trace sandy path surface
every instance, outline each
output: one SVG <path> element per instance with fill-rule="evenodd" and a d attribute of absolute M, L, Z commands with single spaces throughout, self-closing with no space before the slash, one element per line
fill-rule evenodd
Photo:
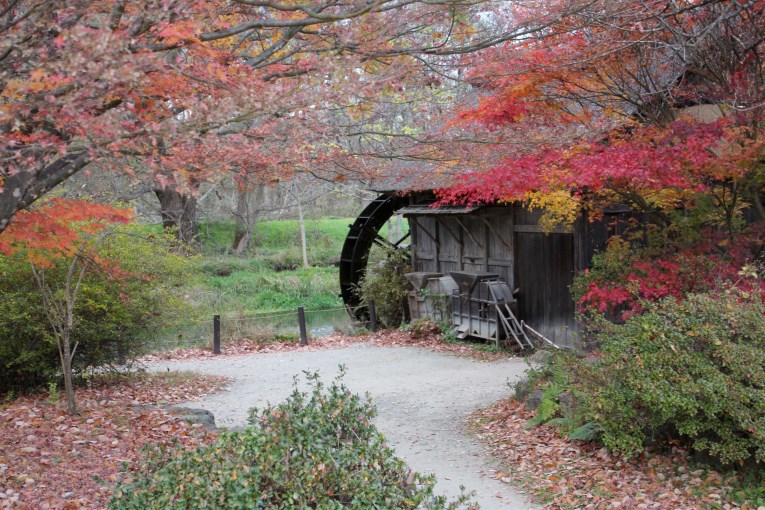
<path fill-rule="evenodd" d="M 416 348 L 396 348 L 357 344 L 347 348 L 315 351 L 296 351 L 178 362 L 163 361 L 151 364 L 155 370 L 190 370 L 235 378 L 228 391 L 210 395 L 203 401 L 190 404 L 213 412 L 218 426 L 234 427 L 246 424 L 247 409 L 284 400 L 292 390 L 293 376 L 305 370 L 319 371 L 326 382 L 334 376 L 340 363 L 346 365 L 347 371 L 344 381 L 351 391 L 370 394 L 379 411 L 377 424 L 397 453 L 414 469 L 423 473 L 434 473 L 438 480 L 437 492 L 453 496 L 459 494 L 460 484 L 477 493 L 475 498 L 484 510 L 536 508 L 505 484 L 491 477 L 495 464 L 478 442 L 464 432 L 465 419 L 472 412 L 510 394 L 507 381 L 516 381 L 527 367 L 523 360 L 511 359 L 490 363 L 480 362 Z"/>

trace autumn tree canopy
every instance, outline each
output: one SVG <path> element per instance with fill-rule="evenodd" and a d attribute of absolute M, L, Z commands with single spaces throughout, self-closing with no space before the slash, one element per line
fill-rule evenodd
<path fill-rule="evenodd" d="M 324 0 L 311 3 L 251 0 L 216 1 L 212 0 L 77 0 L 53 3 L 34 0 L 0 0 L 0 144 L 3 162 L 0 172 L 0 232 L 5 231 L 11 219 L 77 171 L 114 167 L 155 179 L 160 185 L 191 189 L 214 172 L 252 173 L 263 182 L 293 171 L 300 171 L 345 154 L 331 123 L 325 121 L 328 112 L 357 107 L 385 93 L 415 85 L 438 69 L 437 60 L 467 53 L 528 34 L 550 23 L 544 15 L 526 23 L 507 24 L 511 17 L 497 4 L 461 0 L 380 0 L 350 3 Z M 479 29 L 491 12 L 492 30 Z"/>
<path fill-rule="evenodd" d="M 584 205 L 596 213 L 602 205 L 617 202 L 661 216 L 662 211 L 693 204 L 701 194 L 715 203 L 729 224 L 742 207 L 751 206 L 760 219 L 765 219 L 762 203 L 765 178 L 763 121 L 765 106 L 765 1 L 647 2 L 620 0 L 582 2 L 576 11 L 532 36 L 466 58 L 468 78 L 481 93 L 475 103 L 464 107 L 450 123 L 450 136 L 465 137 L 467 133 L 483 142 L 450 145 L 452 164 L 474 170 L 440 195 L 445 202 L 484 202 L 522 200 L 547 208 L 552 221 L 571 221 Z"/>

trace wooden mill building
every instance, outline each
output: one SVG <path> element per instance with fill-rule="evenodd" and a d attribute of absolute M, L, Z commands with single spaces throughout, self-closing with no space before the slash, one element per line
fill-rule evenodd
<path fill-rule="evenodd" d="M 431 191 L 408 192 L 387 191 L 383 193 L 364 210 L 351 227 L 342 252 L 340 269 L 342 294 L 347 306 L 359 305 L 354 289 L 365 270 L 369 249 L 378 239 L 378 231 L 392 215 L 400 214 L 408 220 L 412 262 L 415 271 L 447 274 L 453 271 L 496 274 L 515 291 L 517 317 L 560 346 L 576 346 L 579 342 L 574 305 L 569 288 L 575 273 L 588 267 L 595 251 L 604 248 L 607 238 L 621 230 L 623 210 L 609 211 L 602 222 L 590 223 L 581 217 L 572 228 L 559 228 L 547 233 L 539 224 L 541 211 L 530 210 L 519 204 L 498 206 L 432 207 L 435 199 Z"/>

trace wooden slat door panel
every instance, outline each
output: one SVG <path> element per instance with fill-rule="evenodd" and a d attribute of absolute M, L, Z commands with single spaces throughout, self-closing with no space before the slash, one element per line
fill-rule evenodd
<path fill-rule="evenodd" d="M 573 249 L 573 234 L 549 234 L 525 232 L 517 232 L 516 236 L 516 281 L 519 288 L 518 301 L 519 318 L 524 320 L 547 337 L 563 345 L 570 345 L 576 341 L 576 325 L 574 319 L 574 307 L 569 288 L 572 282 L 574 272 Z"/>

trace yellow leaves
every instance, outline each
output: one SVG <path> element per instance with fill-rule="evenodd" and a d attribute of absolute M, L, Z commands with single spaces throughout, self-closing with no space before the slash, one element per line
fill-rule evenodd
<path fill-rule="evenodd" d="M 348 107 L 346 110 L 351 119 L 358 121 L 363 119 L 369 114 L 373 113 L 375 106 L 370 102 L 362 101 L 355 105 Z"/>
<path fill-rule="evenodd" d="M 66 84 L 68 80 L 64 76 L 60 75 L 51 74 L 43 68 L 36 68 L 31 71 L 26 79 L 12 79 L 7 82 L 5 87 L 0 94 L 0 99 L 6 100 L 1 102 L 15 102 L 21 100 L 28 94 L 40 94 L 54 90 Z"/>
<path fill-rule="evenodd" d="M 33 70 L 30 74 L 30 80 L 28 81 L 34 82 L 38 82 L 44 80 L 44 79 L 47 75 L 47 73 L 43 70 L 39 68 Z"/>
<path fill-rule="evenodd" d="M 580 200 L 564 190 L 556 190 L 552 191 L 540 192 L 536 191 L 528 193 L 525 198 L 531 208 L 540 208 L 544 211 L 539 223 L 542 228 L 549 233 L 557 227 L 570 227 L 577 219 L 580 209 Z"/>
<path fill-rule="evenodd" d="M 694 190 L 683 190 L 675 188 L 662 188 L 660 189 L 652 190 L 645 195 L 644 197 L 647 203 L 661 210 L 671 210 L 676 208 L 682 204 L 690 202 L 694 194 Z"/>

